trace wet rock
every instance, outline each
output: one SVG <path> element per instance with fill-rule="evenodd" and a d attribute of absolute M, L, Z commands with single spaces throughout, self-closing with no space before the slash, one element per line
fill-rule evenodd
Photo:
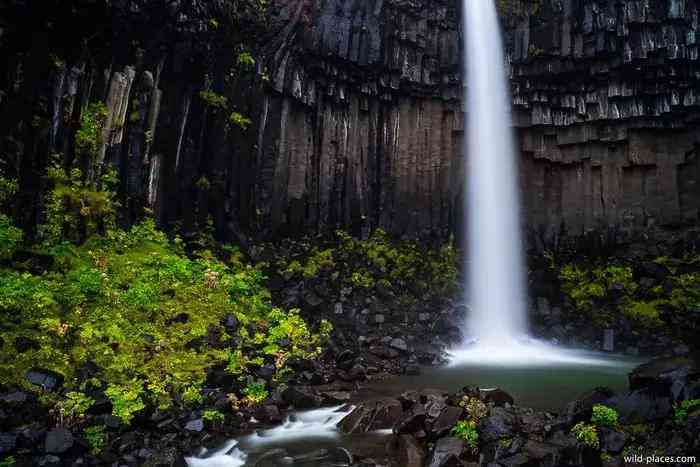
<path fill-rule="evenodd" d="M 356 355 L 354 351 L 349 350 L 345 350 L 340 353 L 336 359 L 336 366 L 341 369 L 345 370 L 349 370 L 355 362 Z"/>
<path fill-rule="evenodd" d="M 388 359 L 393 359 L 399 357 L 399 352 L 392 348 L 388 347 L 384 345 L 374 345 L 369 348 L 369 352 L 378 357 Z"/>
<path fill-rule="evenodd" d="M 393 430 L 394 434 L 412 434 L 424 429 L 425 423 L 427 416 L 425 408 L 422 404 L 415 404 L 408 412 L 404 414 L 402 418 L 394 425 Z"/>
<path fill-rule="evenodd" d="M 462 467 L 463 463 L 460 459 L 465 449 L 463 441 L 459 439 L 451 437 L 446 437 L 437 441 L 430 455 L 426 464 L 427 467 Z"/>
<path fill-rule="evenodd" d="M 320 404 L 320 398 L 309 391 L 295 386 L 290 386 L 283 391 L 282 396 L 282 400 L 289 405 L 293 406 L 297 409 L 308 409 L 318 407 Z"/>
<path fill-rule="evenodd" d="M 303 296 L 304 301 L 309 307 L 314 308 L 318 307 L 319 306 L 323 303 L 323 299 L 316 294 L 315 292 L 311 291 L 307 291 Z"/>
<path fill-rule="evenodd" d="M 492 403 L 497 406 L 513 405 L 514 401 L 513 397 L 501 388 L 491 388 L 487 389 L 480 389 L 480 398 L 486 403 Z"/>
<path fill-rule="evenodd" d="M 47 454 L 60 454 L 64 453 L 73 447 L 74 439 L 71 431 L 62 427 L 61 427 L 50 430 L 46 435 L 44 450 Z"/>
<path fill-rule="evenodd" d="M 58 466 L 62 464 L 61 459 L 58 457 L 54 455 L 46 455 L 41 457 L 40 457 L 38 461 L 38 466 L 42 467 L 47 466 Z"/>
<path fill-rule="evenodd" d="M 374 323 L 377 324 L 381 324 L 385 322 L 385 318 L 383 314 L 376 314 L 374 317 Z"/>
<path fill-rule="evenodd" d="M 566 408 L 566 417 L 567 423 L 572 424 L 582 421 L 588 421 L 592 413 L 592 408 L 594 405 L 602 403 L 614 395 L 614 391 L 612 389 L 604 387 L 597 387 L 583 394 L 573 401 L 568 404 Z"/>
<path fill-rule="evenodd" d="M 10 405 L 16 405 L 23 404 L 27 401 L 28 397 L 26 393 L 22 391 L 14 391 L 16 392 L 7 393 L 0 396 L 0 402 Z"/>
<path fill-rule="evenodd" d="M 59 388 L 63 383 L 64 379 L 63 375 L 50 370 L 42 369 L 31 369 L 26 374 L 26 379 L 30 384 L 41 387 L 45 390 L 49 391 L 53 391 Z"/>
<path fill-rule="evenodd" d="M 460 420 L 463 413 L 463 408 L 452 406 L 447 406 L 442 411 L 439 416 L 429 423 L 429 426 L 427 432 L 429 436 L 434 439 L 440 438 L 449 434 L 450 431 L 456 422 Z"/>
<path fill-rule="evenodd" d="M 18 435 L 14 433 L 4 433 L 0 432 L 0 454 L 4 454 L 12 452 L 16 448 Z"/>
<path fill-rule="evenodd" d="M 420 366 L 415 364 L 409 364 L 404 366 L 403 374 L 414 376 L 420 375 L 421 371 Z"/>
<path fill-rule="evenodd" d="M 229 334 L 235 332 L 238 326 L 238 321 L 235 315 L 231 314 L 227 314 L 224 318 L 223 320 L 223 324 Z"/>
<path fill-rule="evenodd" d="M 349 402 L 351 397 L 350 393 L 345 391 L 328 391 L 321 394 L 325 402 L 331 404 L 341 404 Z"/>
<path fill-rule="evenodd" d="M 390 398 L 378 398 L 380 399 L 371 400 L 361 404 L 339 422 L 338 427 L 345 433 L 363 433 L 375 430 L 392 428 L 401 418 L 403 414 L 403 409 L 400 402 L 396 399 Z"/>
<path fill-rule="evenodd" d="M 512 435 L 514 427 L 516 423 L 516 416 L 505 408 L 498 407 L 494 407 L 490 412 L 489 416 L 481 420 L 478 425 L 478 430 L 480 434 L 480 440 L 487 443 L 490 442 L 495 441 L 503 437 L 509 437 Z"/>
<path fill-rule="evenodd" d="M 423 323 L 427 322 L 431 320 L 431 314 L 429 313 L 419 313 L 418 316 L 418 321 L 422 323 Z"/>
<path fill-rule="evenodd" d="M 256 418 L 263 422 L 270 423 L 277 423 L 282 422 L 283 418 L 277 406 L 272 404 L 267 404 L 258 408 L 256 412 Z"/>
<path fill-rule="evenodd" d="M 425 459 L 425 452 L 412 435 L 400 435 L 397 440 L 393 463 L 393 467 L 423 467 Z"/>
<path fill-rule="evenodd" d="M 618 411 L 621 422 L 625 424 L 646 423 L 663 419 L 671 415 L 673 409 L 670 391 L 665 397 L 657 391 L 651 388 L 642 388 L 622 395 L 616 396 L 606 401 L 606 404 L 614 408 Z"/>
<path fill-rule="evenodd" d="M 627 440 L 627 435 L 623 432 L 618 431 L 607 428 L 601 428 L 599 431 L 600 445 L 602 450 L 612 453 L 618 453 L 622 451 Z"/>
<path fill-rule="evenodd" d="M 255 371 L 255 375 L 260 378 L 266 381 L 270 381 L 273 377 L 276 371 L 275 365 L 269 364 L 268 365 L 264 365 L 256 370 Z"/>
<path fill-rule="evenodd" d="M 401 352 L 406 352 L 408 351 L 408 347 L 406 343 L 403 339 L 399 338 L 393 338 L 389 344 L 390 347 L 397 350 Z"/>
<path fill-rule="evenodd" d="M 204 428 L 204 423 L 203 419 L 199 418 L 197 419 L 189 420 L 186 424 L 184 428 L 188 431 L 193 432 L 201 432 Z"/>
<path fill-rule="evenodd" d="M 530 439 L 525 444 L 523 448 L 524 453 L 532 460 L 536 460 L 538 465 L 544 467 L 556 467 L 560 465 L 560 460 L 562 456 L 560 447 L 553 444 L 538 441 Z"/>

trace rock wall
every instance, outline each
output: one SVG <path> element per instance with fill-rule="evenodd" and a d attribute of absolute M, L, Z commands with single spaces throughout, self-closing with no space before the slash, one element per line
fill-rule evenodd
<path fill-rule="evenodd" d="M 698 151 L 698 40 L 697 36 L 699 2 L 691 0 L 626 1 L 544 0 L 513 5 L 506 17 L 510 55 L 515 121 L 519 131 L 523 161 L 523 185 L 528 223 L 538 239 L 549 243 L 566 236 L 582 236 L 592 232 L 612 232 L 618 239 L 659 227 L 697 226 L 700 213 L 700 165 Z"/>
<path fill-rule="evenodd" d="M 51 154 L 62 154 L 66 166 L 76 163 L 70 149 L 81 113 L 90 100 L 107 102 L 109 116 L 98 161 L 118 167 L 122 179 L 123 222 L 128 224 L 150 209 L 163 226 L 180 225 L 186 233 L 203 228 L 211 217 L 216 234 L 227 239 L 244 239 L 246 232 L 265 236 L 323 232 L 343 226 L 359 236 L 378 226 L 396 234 L 445 236 L 460 231 L 464 180 L 461 101 L 460 2 L 456 0 L 273 0 L 265 29 L 245 28 L 227 1 L 120 0 L 112 3 L 75 0 L 71 9 L 54 0 L 39 5 L 13 0 L 0 7 L 0 50 L 6 59 L 0 69 L 0 167 L 20 179 L 21 190 L 16 212 L 26 227 L 40 223 L 47 182 L 42 176 Z M 700 88 L 697 39 L 699 0 L 500 0 L 513 90 L 514 122 L 520 142 L 525 221 L 533 246 L 546 247 L 591 235 L 617 241 L 661 227 L 697 226 L 700 208 L 700 164 L 696 149 Z M 236 55 L 246 46 L 255 52 L 256 64 L 251 73 L 236 72 Z M 225 114 L 202 100 L 202 91 L 212 91 L 229 99 Z M 230 124 L 227 111 L 249 116 L 254 123 L 247 130 Z"/>

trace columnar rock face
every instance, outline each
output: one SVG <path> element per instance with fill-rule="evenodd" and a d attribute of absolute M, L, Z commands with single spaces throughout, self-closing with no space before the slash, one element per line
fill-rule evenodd
<path fill-rule="evenodd" d="M 593 233 L 617 240 L 653 227 L 697 224 L 700 205 L 700 166 L 696 152 L 699 89 L 696 34 L 698 1 L 664 1 L 519 0 L 498 2 L 504 19 L 513 92 L 514 122 L 519 136 L 526 226 L 535 245 L 547 245 Z M 459 2 L 321 1 L 311 6 L 307 24 L 299 25 L 274 60 L 275 81 L 269 102 L 281 119 L 266 122 L 266 132 L 272 131 L 265 157 L 279 161 L 274 181 L 264 193 L 271 198 L 271 225 L 323 225 L 367 223 L 398 233 L 448 230 L 459 220 L 463 179 L 461 149 Z"/>
<path fill-rule="evenodd" d="M 698 152 L 699 84 L 697 21 L 700 2 L 688 0 L 631 1 L 543 0 L 512 4 L 506 19 L 508 34 L 516 125 L 519 129 L 523 162 L 523 184 L 528 223 L 538 239 L 549 243 L 565 236 L 582 236 L 589 232 L 613 232 L 622 237 L 658 226 L 697 225 L 700 212 L 700 156 Z"/>
<path fill-rule="evenodd" d="M 33 9 L 23 1 L 13 0 L 0 7 L 0 51 L 6 59 L 0 66 L 0 169 L 20 177 L 19 215 L 26 226 L 41 222 L 41 206 L 47 186 L 42 176 L 51 154 L 62 154 L 66 165 L 75 162 L 70 149 L 81 111 L 89 101 L 105 101 L 109 116 L 96 160 L 119 168 L 125 222 L 131 222 L 149 207 L 162 225 L 180 224 L 185 232 L 203 227 L 211 217 L 218 235 L 231 240 L 246 231 L 266 235 L 291 235 L 329 231 L 341 226 L 361 235 L 378 226 L 396 234 L 445 236 L 460 229 L 465 175 L 462 151 L 461 13 L 459 0 L 272 0 L 267 32 L 259 32 L 255 69 L 244 75 L 235 65 L 247 33 L 225 22 L 236 14 L 225 0 L 188 2 L 123 0 L 107 3 L 76 0 L 77 9 L 67 9 L 54 0 Z M 699 0 L 497 0 L 502 12 L 513 92 L 514 122 L 520 141 L 525 221 L 533 245 L 543 247 L 593 234 L 618 239 L 659 227 L 697 225 L 700 207 L 700 157 L 696 154 L 700 91 L 697 38 Z M 232 110 L 253 119 L 248 130 L 231 123 Z M 203 91 L 227 97 L 225 112 L 210 103 Z"/>
<path fill-rule="evenodd" d="M 396 234 L 435 232 L 446 233 L 455 220 L 460 204 L 457 198 L 461 186 L 458 131 L 462 130 L 458 111 L 461 94 L 459 67 L 460 59 L 457 15 L 454 1 L 330 0 L 318 2 L 290 2 L 280 9 L 277 18 L 287 23 L 287 35 L 271 59 L 272 83 L 265 105 L 260 144 L 263 175 L 259 189 L 259 200 L 271 230 L 313 231 L 345 225 L 358 234 L 380 226 Z"/>

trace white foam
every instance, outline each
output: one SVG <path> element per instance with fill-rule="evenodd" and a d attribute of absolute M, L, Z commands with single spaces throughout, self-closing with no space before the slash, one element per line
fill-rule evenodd
<path fill-rule="evenodd" d="M 448 352 L 450 359 L 450 366 L 476 365 L 481 366 L 521 367 L 534 366 L 565 365 L 605 366 L 615 367 L 621 365 L 620 361 L 606 354 L 559 347 L 539 340 L 530 338 L 514 339 L 505 338 L 500 340 L 473 341 Z"/>
<path fill-rule="evenodd" d="M 259 430 L 252 434 L 243 437 L 237 440 L 230 440 L 223 446 L 215 450 L 209 450 L 203 449 L 196 457 L 189 457 L 185 459 L 189 467 L 244 467 L 248 454 L 244 451 L 302 439 L 334 439 L 340 436 L 337 425 L 354 407 L 336 406 L 334 407 L 317 409 L 295 413 L 286 419 L 281 425 L 268 429 Z"/>

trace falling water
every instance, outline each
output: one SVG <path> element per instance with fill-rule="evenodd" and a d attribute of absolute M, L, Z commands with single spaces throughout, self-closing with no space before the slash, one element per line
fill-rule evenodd
<path fill-rule="evenodd" d="M 571 350 L 557 348 L 529 337 L 527 326 L 527 300 L 524 288 L 524 264 L 519 216 L 519 195 L 517 165 L 513 131 L 511 127 L 510 100 L 503 48 L 495 0 L 463 0 L 463 28 L 465 41 L 466 87 L 465 150 L 469 163 L 465 169 L 469 186 L 465 196 L 465 207 L 468 212 L 466 237 L 468 241 L 469 261 L 466 266 L 468 298 L 471 306 L 463 347 L 452 352 L 453 364 L 527 365 L 556 362 L 572 362 L 590 364 L 606 364 L 605 360 Z"/>
<path fill-rule="evenodd" d="M 494 0 L 464 0 L 464 29 L 466 41 L 467 91 L 466 145 L 465 149 L 471 162 L 468 168 L 469 186 L 467 193 L 469 250 L 471 259 L 468 266 L 470 300 L 473 308 L 470 324 L 471 334 L 482 344 L 503 344 L 504 340 L 514 341 L 526 335 L 526 302 L 523 287 L 523 270 L 518 208 L 517 171 L 513 138 L 510 122 L 509 99 L 504 64 L 503 48 Z"/>

